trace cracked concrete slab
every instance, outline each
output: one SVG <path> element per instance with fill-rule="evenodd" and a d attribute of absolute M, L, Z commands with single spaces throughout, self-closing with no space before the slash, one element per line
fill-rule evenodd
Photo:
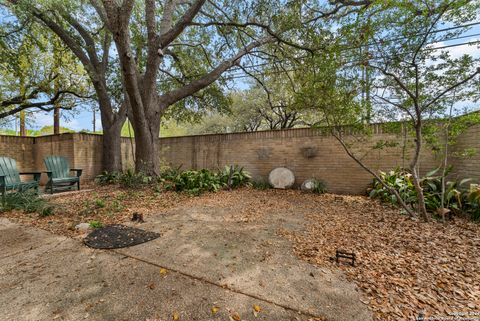
<path fill-rule="evenodd" d="M 360 294 L 352 283 L 348 282 L 341 273 L 314 266 L 298 259 L 294 256 L 290 243 L 284 238 L 276 234 L 278 229 L 303 229 L 303 219 L 301 213 L 278 209 L 262 216 L 262 218 L 253 222 L 235 221 L 235 214 L 238 209 L 233 205 L 227 208 L 212 206 L 194 205 L 190 204 L 149 218 L 148 222 L 140 225 L 142 228 L 160 233 L 161 237 L 153 241 L 129 248 L 119 250 L 119 252 L 162 266 L 174 268 L 182 272 L 229 288 L 236 291 L 267 300 L 292 309 L 331 320 L 370 320 L 371 316 L 366 306 L 360 302 Z"/>

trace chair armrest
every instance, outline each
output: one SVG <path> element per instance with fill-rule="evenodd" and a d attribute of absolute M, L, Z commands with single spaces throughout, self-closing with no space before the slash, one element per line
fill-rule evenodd
<path fill-rule="evenodd" d="M 70 169 L 70 171 L 76 171 L 77 173 L 77 177 L 80 177 L 82 174 L 83 169 Z"/>
<path fill-rule="evenodd" d="M 33 175 L 34 180 L 38 182 L 39 181 L 41 176 L 41 172 L 22 172 L 18 174 L 21 175 Z"/>

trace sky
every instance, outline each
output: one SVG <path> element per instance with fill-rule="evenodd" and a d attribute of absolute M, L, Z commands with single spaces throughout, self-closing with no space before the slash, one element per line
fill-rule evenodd
<path fill-rule="evenodd" d="M 65 118 L 62 117 L 61 126 L 70 128 L 76 131 L 86 130 L 91 131 L 93 130 L 93 116 L 91 108 L 82 108 L 80 107 L 74 116 L 65 111 Z M 53 112 L 45 113 L 37 112 L 34 117 L 30 121 L 28 125 L 28 129 L 39 129 L 45 126 L 49 126 L 53 125 Z M 474 45 L 452 47 L 447 49 L 453 57 L 457 58 L 465 54 L 473 55 L 472 56 L 480 59 L 480 44 L 478 43 Z M 450 41 L 443 43 L 438 43 L 432 46 L 437 47 L 442 47 L 446 45 L 458 44 L 465 42 L 480 41 L 480 36 L 477 36 L 459 40 Z M 240 90 L 248 88 L 248 78 L 240 78 L 234 80 L 234 88 Z M 480 26 L 476 25 L 465 34 L 468 35 L 473 35 L 480 34 Z M 96 129 L 101 131 L 101 124 L 99 112 L 97 110 L 96 119 Z M 16 127 L 15 121 L 11 120 L 6 127 L 14 130 Z"/>

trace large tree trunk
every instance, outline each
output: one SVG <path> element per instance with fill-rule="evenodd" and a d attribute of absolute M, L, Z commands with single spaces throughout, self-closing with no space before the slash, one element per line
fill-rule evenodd
<path fill-rule="evenodd" d="M 110 172 L 118 172 L 122 171 L 121 146 L 121 130 L 123 122 L 116 121 L 112 126 L 103 128 L 102 156 L 103 170 Z"/>
<path fill-rule="evenodd" d="M 122 168 L 121 149 L 121 131 L 126 118 L 126 106 L 122 105 L 119 111 L 115 114 L 111 112 L 111 107 L 109 108 L 102 107 L 102 103 L 111 103 L 105 100 L 104 99 L 99 100 L 101 108 L 100 107 L 103 131 L 102 154 L 102 170 L 110 172 L 120 172 L 124 169 Z"/>
<path fill-rule="evenodd" d="M 151 175 L 158 175 L 160 167 L 160 157 L 159 153 L 160 143 L 159 137 L 160 123 L 160 117 L 158 114 L 157 117 L 152 118 L 148 118 L 143 122 L 133 122 L 133 124 L 135 135 L 135 142 L 136 146 L 135 151 L 135 163 L 136 171 Z"/>

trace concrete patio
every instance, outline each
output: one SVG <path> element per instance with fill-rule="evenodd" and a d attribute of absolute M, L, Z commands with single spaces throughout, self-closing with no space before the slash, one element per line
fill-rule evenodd
<path fill-rule="evenodd" d="M 279 229 L 297 230 L 303 228 L 303 217 L 292 210 L 274 211 L 254 220 L 238 217 L 235 204 L 229 207 L 220 207 L 216 204 L 199 204 L 186 202 L 173 210 L 148 217 L 148 222 L 134 226 L 160 233 L 161 237 L 153 241 L 129 248 L 108 251 L 88 249 L 80 240 L 54 235 L 42 230 L 17 224 L 5 219 L 0 219 L 0 304 L 4 320 L 171 320 L 178 316 L 180 320 L 227 320 L 236 314 L 245 320 L 371 320 L 371 313 L 360 300 L 361 296 L 352 283 L 346 281 L 341 273 L 320 268 L 299 260 L 293 254 L 290 243 L 275 232 Z M 253 311 L 254 304 L 262 308 L 255 318 Z M 218 312 L 212 313 L 214 307 L 218 308 Z"/>

